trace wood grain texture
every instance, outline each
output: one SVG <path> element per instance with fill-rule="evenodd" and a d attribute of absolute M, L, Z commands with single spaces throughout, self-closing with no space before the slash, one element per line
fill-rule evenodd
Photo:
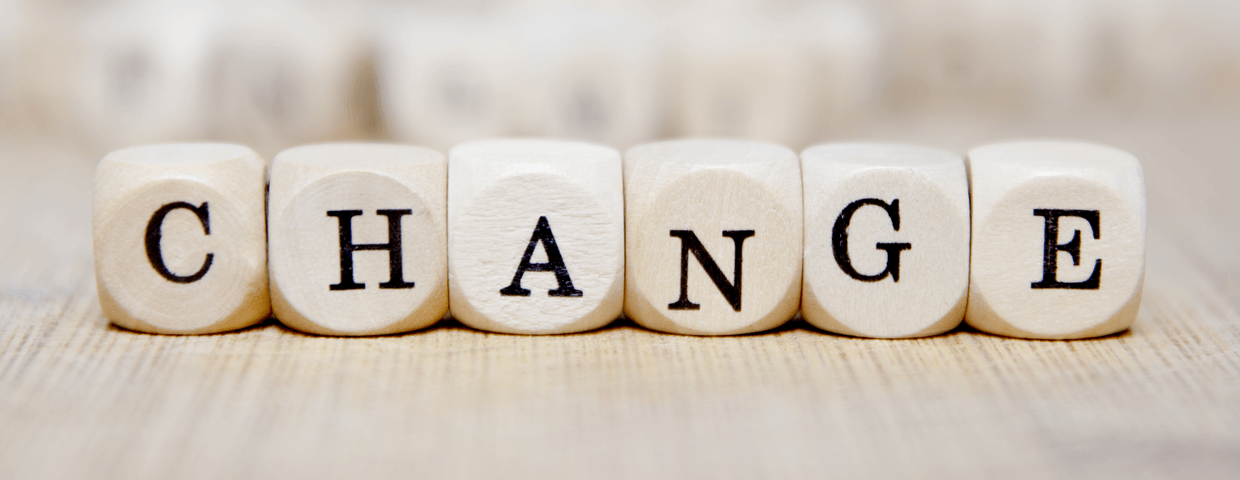
<path fill-rule="evenodd" d="M 56 146 L 0 146 L 0 437 L 0 478 L 306 478 L 355 477 L 627 478 L 890 477 L 1233 478 L 1240 467 L 1240 219 L 1235 190 L 1225 188 L 1240 171 L 1239 122 L 1212 120 L 1024 125 L 925 122 L 889 125 L 872 136 L 941 145 L 958 152 L 988 140 L 1019 135 L 1073 136 L 1120 146 L 1142 158 L 1148 181 L 1150 224 L 1149 268 L 1142 307 L 1133 329 L 1114 336 L 1069 342 L 1020 340 L 982 334 L 964 327 L 944 335 L 912 340 L 859 339 L 827 334 L 796 321 L 771 333 L 733 337 L 693 337 L 654 333 L 623 322 L 586 334 L 538 337 L 480 333 L 451 322 L 407 335 L 370 338 L 304 336 L 271 323 L 234 333 L 192 337 L 149 335 L 109 327 L 98 311 L 90 270 L 89 195 L 94 157 Z"/>

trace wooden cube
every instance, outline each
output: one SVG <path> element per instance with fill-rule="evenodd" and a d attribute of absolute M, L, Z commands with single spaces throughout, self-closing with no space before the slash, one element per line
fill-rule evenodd
<path fill-rule="evenodd" d="M 800 43 L 792 32 L 779 25 L 750 16 L 743 18 L 720 18 L 716 13 L 693 17 L 688 24 L 693 27 L 682 32 L 673 69 L 675 78 L 672 99 L 675 127 L 679 134 L 691 136 L 715 136 L 738 137 L 793 144 L 804 142 L 814 111 L 814 67 L 808 46 Z"/>
<path fill-rule="evenodd" d="M 626 315 L 645 327 L 661 331 L 702 335 L 740 334 L 761 331 L 781 325 L 796 313 L 800 297 L 803 231 L 801 171 L 797 155 L 786 147 L 761 142 L 695 139 L 651 143 L 630 148 L 624 155 L 626 198 Z"/>
<path fill-rule="evenodd" d="M 378 45 L 378 66 L 380 98 L 389 127 L 398 138 L 443 149 L 478 138 L 512 133 L 513 48 L 497 33 L 496 23 L 473 17 L 434 15 L 392 20 L 386 27 Z"/>
<path fill-rule="evenodd" d="M 207 62 L 204 112 L 209 136 L 247 143 L 262 152 L 277 151 L 290 145 L 350 133 L 349 117 L 359 108 L 353 108 L 351 93 L 365 54 L 365 44 L 350 20 L 350 11 L 320 3 L 299 5 L 283 2 L 231 2 L 215 34 Z"/>
<path fill-rule="evenodd" d="M 621 315 L 624 290 L 624 198 L 620 153 L 610 148 L 577 142 L 519 139 L 474 141 L 453 148 L 449 155 L 449 269 L 452 315 L 466 325 L 488 331 L 531 334 L 567 333 L 599 328 Z"/>
<path fill-rule="evenodd" d="M 103 314 L 116 325 L 143 332 L 186 334 L 219 332 L 251 326 L 270 314 L 264 229 L 265 162 L 246 147 L 226 144 L 164 144 L 130 148 L 109 153 L 97 166 L 93 204 L 93 246 L 97 290 Z"/>
<path fill-rule="evenodd" d="M 535 14 L 519 17 L 514 27 L 520 49 L 518 66 L 512 78 L 505 78 L 517 89 L 514 97 L 519 131 L 523 133 L 576 139 L 626 147 L 658 137 L 664 122 L 666 101 L 661 95 L 667 90 L 664 54 L 665 44 L 657 37 L 654 27 L 639 17 L 615 13 L 587 12 L 576 11 Z"/>
<path fill-rule="evenodd" d="M 271 176 L 268 233 L 273 306 L 277 318 L 289 327 L 308 332 L 332 335 L 376 335 L 409 331 L 433 324 L 445 315 L 448 306 L 446 272 L 446 161 L 442 153 L 413 146 L 338 143 L 304 146 L 283 151 L 274 158 Z"/>
<path fill-rule="evenodd" d="M 204 138 L 206 134 L 203 95 L 207 85 L 206 65 L 219 19 L 218 9 L 211 5 L 180 5 L 176 6 L 120 4 L 91 13 L 77 32 L 75 58 L 68 73 L 69 91 L 76 131 L 96 145 L 111 148 L 148 143 Z"/>
<path fill-rule="evenodd" d="M 971 282 L 966 321 L 980 330 L 1010 336 L 1046 339 L 1086 338 L 1127 330 L 1134 320 L 1141 300 L 1145 268 L 1146 224 L 1145 190 L 1141 166 L 1134 155 L 1102 145 L 1056 141 L 1022 141 L 981 146 L 968 153 L 973 208 Z"/>
<path fill-rule="evenodd" d="M 809 323 L 829 331 L 856 336 L 889 338 L 933 335 L 952 329 L 963 320 L 968 290 L 970 242 L 970 212 L 968 182 L 963 160 L 959 155 L 931 148 L 891 144 L 840 143 L 815 146 L 802 153 L 805 212 L 805 240 L 802 315 Z"/>

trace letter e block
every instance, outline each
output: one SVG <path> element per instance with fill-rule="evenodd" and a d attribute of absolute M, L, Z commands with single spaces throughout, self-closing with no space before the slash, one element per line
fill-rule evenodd
<path fill-rule="evenodd" d="M 102 312 L 112 322 L 125 328 L 152 333 L 189 334 L 222 332 L 254 325 L 270 315 L 264 231 L 265 162 L 247 147 L 225 144 L 167 144 L 129 148 L 107 154 L 97 166 L 93 203 L 93 248 L 97 289 Z"/>
<path fill-rule="evenodd" d="M 1101 145 L 1055 141 L 1021 141 L 977 147 L 968 153 L 972 194 L 973 218 L 971 284 L 965 321 L 980 330 L 1008 336 L 1045 339 L 1070 339 L 1106 335 L 1127 329 L 1135 319 L 1142 294 L 1145 267 L 1146 227 L 1145 191 L 1141 165 L 1132 154 Z"/>
<path fill-rule="evenodd" d="M 626 196 L 626 314 L 641 325 L 660 331 L 701 335 L 743 334 L 775 328 L 795 315 L 800 301 L 803 233 L 801 169 L 797 155 L 785 147 L 759 142 L 724 140 L 676 140 L 639 145 L 626 151 L 624 161 Z"/>
<path fill-rule="evenodd" d="M 297 330 L 328 335 L 378 335 L 409 331 L 431 325 L 446 314 L 448 303 L 446 272 L 446 161 L 443 155 L 430 149 L 399 145 L 338 143 L 304 146 L 283 151 L 275 157 L 272 168 L 268 229 L 273 307 L 278 320 Z"/>
<path fill-rule="evenodd" d="M 936 149 L 904 145 L 847 143 L 819 145 L 802 152 L 805 208 L 805 241 L 802 315 L 808 322 L 825 330 L 854 336 L 892 338 L 934 335 L 955 328 L 964 317 L 968 288 L 970 240 L 970 217 L 967 174 L 961 156 Z"/>
<path fill-rule="evenodd" d="M 463 323 L 478 329 L 505 333 L 544 334 L 577 332 L 601 327 L 621 315 L 624 290 L 624 200 L 620 153 L 610 148 L 577 142 L 535 140 L 499 139 L 470 142 L 453 148 L 449 154 L 449 269 L 452 315 Z"/>

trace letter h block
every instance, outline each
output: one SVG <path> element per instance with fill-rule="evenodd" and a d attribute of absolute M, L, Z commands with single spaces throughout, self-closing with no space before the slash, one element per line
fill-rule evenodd
<path fill-rule="evenodd" d="M 625 313 L 644 327 L 667 332 L 702 335 L 744 334 L 779 327 L 796 313 L 800 301 L 803 235 L 801 171 L 797 155 L 787 148 L 767 143 L 727 140 L 677 140 L 640 145 L 626 151 L 624 161 L 626 196 L 626 276 Z"/>
<path fill-rule="evenodd" d="M 524 139 L 498 139 L 469 142 L 455 147 L 449 152 L 449 269 L 452 315 L 464 324 L 485 331 L 526 334 L 548 334 L 577 332 L 601 327 L 621 315 L 623 300 L 624 252 L 624 200 L 620 155 L 615 149 L 577 142 Z"/>
<path fill-rule="evenodd" d="M 809 323 L 829 331 L 855 336 L 889 338 L 928 336 L 956 328 L 964 317 L 969 279 L 970 225 L 968 181 L 963 160 L 958 154 L 930 148 L 888 144 L 841 143 L 816 146 L 802 153 L 806 227 L 802 314 Z"/>
<path fill-rule="evenodd" d="M 268 232 L 273 309 L 278 320 L 293 328 L 312 333 L 332 335 L 375 335 L 405 332 L 433 324 L 446 314 L 448 303 L 446 275 L 446 159 L 436 151 L 412 146 L 340 143 L 304 146 L 283 151 L 274 158 L 271 177 Z"/>
<path fill-rule="evenodd" d="M 1142 294 L 1145 267 L 1146 213 L 1142 168 L 1134 155 L 1102 145 L 1056 141 L 1022 141 L 981 146 L 968 153 L 971 178 L 973 218 L 971 284 L 965 321 L 980 330 L 1008 336 L 1044 339 L 1070 339 L 1107 335 L 1127 329 L 1135 319 Z"/>
<path fill-rule="evenodd" d="M 264 220 L 265 162 L 246 147 L 227 144 L 166 144 L 129 148 L 109 153 L 97 166 L 93 202 L 93 249 L 98 296 L 103 315 L 118 326 L 151 333 L 186 334 L 214 333 L 251 326 L 265 319 L 271 311 L 267 278 Z"/>

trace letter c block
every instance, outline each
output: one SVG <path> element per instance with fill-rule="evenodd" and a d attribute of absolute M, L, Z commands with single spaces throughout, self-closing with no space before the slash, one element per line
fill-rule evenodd
<path fill-rule="evenodd" d="M 802 315 L 808 322 L 825 330 L 855 336 L 889 338 L 929 336 L 955 328 L 963 319 L 968 289 L 970 236 L 968 182 L 962 158 L 958 154 L 930 148 L 890 144 L 842 143 L 815 146 L 802 153 L 806 218 Z"/>
<path fill-rule="evenodd" d="M 968 152 L 973 209 L 971 279 L 966 321 L 980 330 L 1008 336 L 1044 339 L 1071 339 L 1106 335 L 1126 330 L 1135 319 L 1142 294 L 1145 266 L 1146 234 L 1146 200 L 1142 167 L 1130 153 L 1100 145 L 1059 141 L 1019 141 L 978 147 Z"/>
<path fill-rule="evenodd" d="M 337 143 L 303 146 L 283 151 L 274 158 L 270 186 L 268 237 L 273 310 L 281 322 L 297 330 L 326 335 L 380 335 L 420 329 L 436 322 L 446 314 L 448 303 L 446 272 L 446 160 L 441 153 L 425 148 L 397 145 Z"/>
<path fill-rule="evenodd" d="M 612 148 L 577 142 L 528 139 L 496 139 L 470 142 L 454 147 L 449 153 L 449 269 L 452 315 L 464 324 L 486 331 L 525 334 L 548 334 L 577 332 L 602 327 L 620 315 L 623 301 L 624 250 L 623 189 L 620 154 Z"/>
<path fill-rule="evenodd" d="M 776 327 L 791 319 L 798 309 L 801 287 L 803 230 L 801 169 L 797 155 L 786 147 L 758 142 L 727 140 L 676 140 L 639 145 L 628 150 L 624 157 L 626 200 L 626 276 L 625 313 L 646 328 L 667 332 L 700 335 L 719 335 L 752 333 Z"/>
<path fill-rule="evenodd" d="M 271 311 L 267 278 L 264 222 L 265 162 L 246 147 L 227 144 L 163 144 L 117 150 L 105 156 L 97 166 L 93 202 L 93 249 L 98 295 L 103 315 L 118 326 L 145 332 L 176 334 L 214 333 L 247 327 L 265 319 Z"/>

